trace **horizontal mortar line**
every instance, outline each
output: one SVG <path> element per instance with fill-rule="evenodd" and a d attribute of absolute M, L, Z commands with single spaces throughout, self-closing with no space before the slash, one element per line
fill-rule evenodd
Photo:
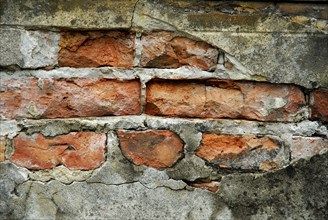
<path fill-rule="evenodd" d="M 137 119 L 141 119 L 140 122 L 143 120 L 169 120 L 184 121 L 193 123 L 200 122 L 245 122 L 263 124 L 276 124 L 291 125 L 300 124 L 304 122 L 312 122 L 314 123 L 318 121 L 303 120 L 298 122 L 269 121 L 263 121 L 244 119 L 214 118 L 186 117 L 180 117 L 160 116 L 144 114 L 139 115 L 133 115 L 111 116 L 95 117 L 91 116 L 85 117 L 60 118 L 52 118 L 32 119 L 26 118 L 22 119 L 18 119 L 0 120 L 0 124 L 3 122 L 13 121 L 17 121 L 17 123 L 23 125 L 30 122 L 33 123 L 40 123 L 50 121 L 65 121 L 69 122 L 74 121 L 81 122 L 86 121 L 91 122 L 95 122 L 99 121 L 99 124 L 105 124 L 108 122 L 113 122 L 122 120 L 127 119 L 125 120 Z M 169 124 L 173 124 L 171 121 Z M 139 122 L 139 121 L 135 123 L 137 124 Z"/>
<path fill-rule="evenodd" d="M 59 26 L 35 25 L 37 26 L 29 25 L 23 25 L 5 24 L 1 24 L 0 29 L 3 27 L 15 28 L 16 26 L 19 30 L 36 31 L 40 30 L 44 31 L 45 30 L 53 32 L 72 31 L 77 31 L 75 32 L 84 31 L 106 31 L 126 30 L 130 30 L 135 32 L 133 28 L 125 27 L 119 27 L 97 28 L 91 28 L 75 27 Z M 317 35 L 327 35 L 328 31 L 327 29 L 327 34 L 324 30 L 320 33 L 317 32 L 321 30 L 307 31 L 299 31 L 287 30 L 283 31 L 279 30 L 265 31 L 255 31 L 257 30 L 251 31 L 236 31 L 230 30 L 232 31 L 226 30 L 228 31 L 216 30 L 206 30 L 198 29 L 200 30 L 189 28 L 191 29 L 180 29 L 176 31 L 180 32 L 184 32 L 189 33 L 193 32 L 210 33 L 222 33 L 245 34 L 288 34 L 295 35 L 299 34 L 312 35 L 310 36 Z M 137 33 L 141 33 L 143 32 L 137 31 Z M 72 29 L 67 29 L 67 28 L 71 28 Z M 307 27 L 310 28 L 312 27 Z M 52 29 L 55 28 L 57 29 Z"/>
<path fill-rule="evenodd" d="M 254 34 L 252 35 L 261 34 L 271 34 L 275 35 L 276 34 L 280 34 L 297 35 L 314 36 L 318 35 L 327 36 L 328 30 L 326 31 L 320 31 L 322 32 L 318 33 L 319 30 L 311 31 L 298 31 L 300 32 L 293 31 L 289 31 L 287 30 L 283 32 L 281 31 L 237 31 L 225 31 L 207 30 L 194 30 L 190 29 L 192 30 L 181 30 L 187 33 L 192 35 L 194 33 L 201 33 L 205 35 L 208 33 L 212 34 L 213 33 L 217 34 L 220 33 L 229 33 L 238 35 L 239 34 Z M 224 36 L 227 38 L 230 36 Z"/>

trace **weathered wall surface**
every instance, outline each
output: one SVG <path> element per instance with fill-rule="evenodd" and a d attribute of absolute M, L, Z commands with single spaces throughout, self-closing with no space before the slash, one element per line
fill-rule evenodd
<path fill-rule="evenodd" d="M 327 165 L 328 145 L 328 27 L 327 23 L 328 5 L 321 3 L 291 3 L 146 0 L 130 1 L 20 1 L 2 0 L 0 7 L 0 194 L 0 217 L 4 219 L 289 219 L 325 219 L 328 215 Z"/>

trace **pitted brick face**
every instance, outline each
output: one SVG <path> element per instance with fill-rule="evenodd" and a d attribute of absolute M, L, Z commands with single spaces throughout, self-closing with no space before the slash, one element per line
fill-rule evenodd
<path fill-rule="evenodd" d="M 150 130 L 148 131 L 137 131 L 133 132 L 125 131 L 118 131 L 118 135 L 120 143 L 121 148 L 124 155 L 136 165 L 144 165 L 155 168 L 168 168 L 173 166 L 183 155 L 183 142 L 177 135 L 170 131 L 166 130 Z"/>
<path fill-rule="evenodd" d="M 107 66 L 118 67 L 131 68 L 133 64 L 135 48 L 135 36 L 133 33 L 117 31 L 103 32 L 63 32 L 60 43 L 60 49 L 58 57 L 58 62 L 60 66 L 77 67 L 94 67 Z"/>
<path fill-rule="evenodd" d="M 147 84 L 147 95 L 146 114 L 181 117 L 218 118 L 230 118 L 235 119 L 237 118 L 263 121 L 291 121 L 298 120 L 299 117 L 306 117 L 306 110 L 302 108 L 306 105 L 304 95 L 298 86 L 286 85 L 275 85 L 266 83 L 244 82 L 237 82 L 221 80 L 212 80 L 205 82 L 183 81 L 166 80 L 168 81 L 152 81 Z"/>
<path fill-rule="evenodd" d="M 204 70 L 208 70 L 216 65 L 217 61 L 218 53 L 217 49 L 204 42 L 196 41 L 189 39 L 185 37 L 180 37 L 175 34 L 170 32 L 163 32 L 156 32 L 145 34 L 141 37 L 142 47 L 141 66 L 145 67 L 164 68 L 177 68 L 186 65 L 195 67 Z"/>
<path fill-rule="evenodd" d="M 0 93 L 0 104 L 4 107 L 0 109 L 0 114 L 6 118 L 63 118 L 72 117 L 95 116 L 118 115 L 132 115 L 141 113 L 140 94 L 140 82 L 136 80 L 121 81 L 101 78 L 97 79 L 49 79 L 39 80 L 32 78 L 25 78 L 21 80 L 4 80 L 0 82 L 7 91 Z"/>
<path fill-rule="evenodd" d="M 310 101 L 311 119 L 314 120 L 319 120 L 324 122 L 328 122 L 328 89 L 320 89 L 313 91 L 310 95 Z"/>
<path fill-rule="evenodd" d="M 106 134 L 97 134 L 93 132 L 73 132 L 66 135 L 57 136 L 53 138 L 45 137 L 40 134 L 27 135 L 26 133 L 21 133 L 16 137 L 14 139 L 14 153 L 11 157 L 11 161 L 16 164 L 30 169 L 50 169 L 59 165 L 63 165 L 71 169 L 90 170 L 98 167 L 105 161 L 106 141 Z"/>
<path fill-rule="evenodd" d="M 254 135 L 246 135 L 214 134 L 207 134 L 203 133 L 201 144 L 196 153 L 196 155 L 222 168 L 251 169 L 268 170 L 280 167 L 288 155 L 284 153 L 283 147 L 278 140 L 268 137 L 257 137 Z"/>

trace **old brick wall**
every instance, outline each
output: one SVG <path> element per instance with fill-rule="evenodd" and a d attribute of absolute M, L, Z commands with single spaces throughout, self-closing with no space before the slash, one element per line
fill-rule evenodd
<path fill-rule="evenodd" d="M 181 1 L 126 0 L 122 1 L 35 1 L 27 0 L 19 2 L 3 0 L 0 7 L 0 78 L 0 217 L 4 219 L 239 219 L 325 219 L 328 215 L 327 199 L 328 103 L 328 5 L 320 3 Z"/>

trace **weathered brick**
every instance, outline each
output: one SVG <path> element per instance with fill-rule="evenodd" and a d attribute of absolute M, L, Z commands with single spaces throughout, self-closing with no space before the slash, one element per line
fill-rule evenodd
<path fill-rule="evenodd" d="M 303 93 L 297 86 L 289 85 L 277 85 L 266 83 L 244 82 L 237 82 L 218 80 L 206 81 L 208 82 L 180 81 L 152 81 L 147 84 L 147 96 L 146 113 L 153 115 L 161 115 L 183 117 L 200 117 L 223 118 L 236 118 L 266 121 L 293 121 L 304 114 L 305 99 Z"/>
<path fill-rule="evenodd" d="M 165 168 L 172 167 L 176 163 L 178 159 L 182 157 L 183 146 L 183 142 L 177 135 L 170 131 L 166 130 L 150 130 L 146 131 L 136 131 L 132 132 L 124 131 L 117 131 L 119 137 L 120 143 L 121 148 L 124 155 L 136 165 L 144 165 L 155 168 Z"/>
<path fill-rule="evenodd" d="M 180 37 L 173 33 L 169 32 L 153 32 L 143 35 L 141 39 L 142 45 L 141 65 L 144 67 L 167 68 L 175 68 L 187 65 L 199 68 L 205 70 L 207 70 L 216 65 L 218 53 L 217 49 L 204 42 L 196 41 L 189 39 L 185 37 Z"/>
<path fill-rule="evenodd" d="M 92 67 L 107 66 L 118 67 L 131 68 L 133 64 L 135 48 L 135 34 L 127 32 L 119 31 L 101 32 L 63 32 L 60 42 L 60 49 L 58 57 L 58 62 L 60 66 L 79 67 Z"/>
<path fill-rule="evenodd" d="M 313 91 L 310 95 L 310 116 L 312 120 L 319 120 L 324 122 L 328 122 L 328 89 L 320 89 Z"/>
<path fill-rule="evenodd" d="M 212 182 L 199 182 L 191 183 L 191 185 L 192 187 L 204 189 L 212 192 L 217 192 L 219 189 L 219 182 L 215 181 L 210 181 Z"/>
<path fill-rule="evenodd" d="M 296 160 L 302 158 L 307 158 L 313 156 L 317 154 L 322 150 L 324 149 L 328 149 L 328 139 L 326 139 L 318 137 L 293 137 L 291 147 L 291 156 L 292 160 Z"/>
<path fill-rule="evenodd" d="M 0 136 L 0 162 L 5 160 L 5 155 L 6 141 L 7 143 L 6 137 L 2 136 Z"/>
<path fill-rule="evenodd" d="M 22 78 L 18 80 L 1 80 L 3 92 L 0 92 L 0 105 L 3 106 L 0 110 L 0 115 L 9 118 L 62 118 L 71 117 L 94 116 L 119 115 L 141 114 L 140 99 L 140 82 L 136 80 L 125 81 L 121 81 L 102 78 L 98 79 L 49 79 L 39 80 L 32 78 Z"/>
<path fill-rule="evenodd" d="M 61 164 L 71 169 L 91 170 L 97 168 L 104 162 L 105 158 L 104 154 L 106 149 L 106 134 L 97 134 L 93 132 L 73 132 L 66 135 L 62 135 L 52 138 L 44 137 L 43 135 L 39 134 L 28 135 L 22 132 L 13 139 L 14 147 L 14 153 L 11 157 L 11 161 L 16 164 L 30 169 L 50 169 Z"/>
<path fill-rule="evenodd" d="M 203 133 L 201 144 L 197 150 L 196 155 L 222 168 L 251 169 L 270 170 L 279 167 L 284 164 L 288 156 L 284 151 L 282 144 L 278 140 L 271 137 L 263 136 L 265 137 L 257 137 L 254 135 L 246 135 L 216 134 L 207 134 Z"/>

